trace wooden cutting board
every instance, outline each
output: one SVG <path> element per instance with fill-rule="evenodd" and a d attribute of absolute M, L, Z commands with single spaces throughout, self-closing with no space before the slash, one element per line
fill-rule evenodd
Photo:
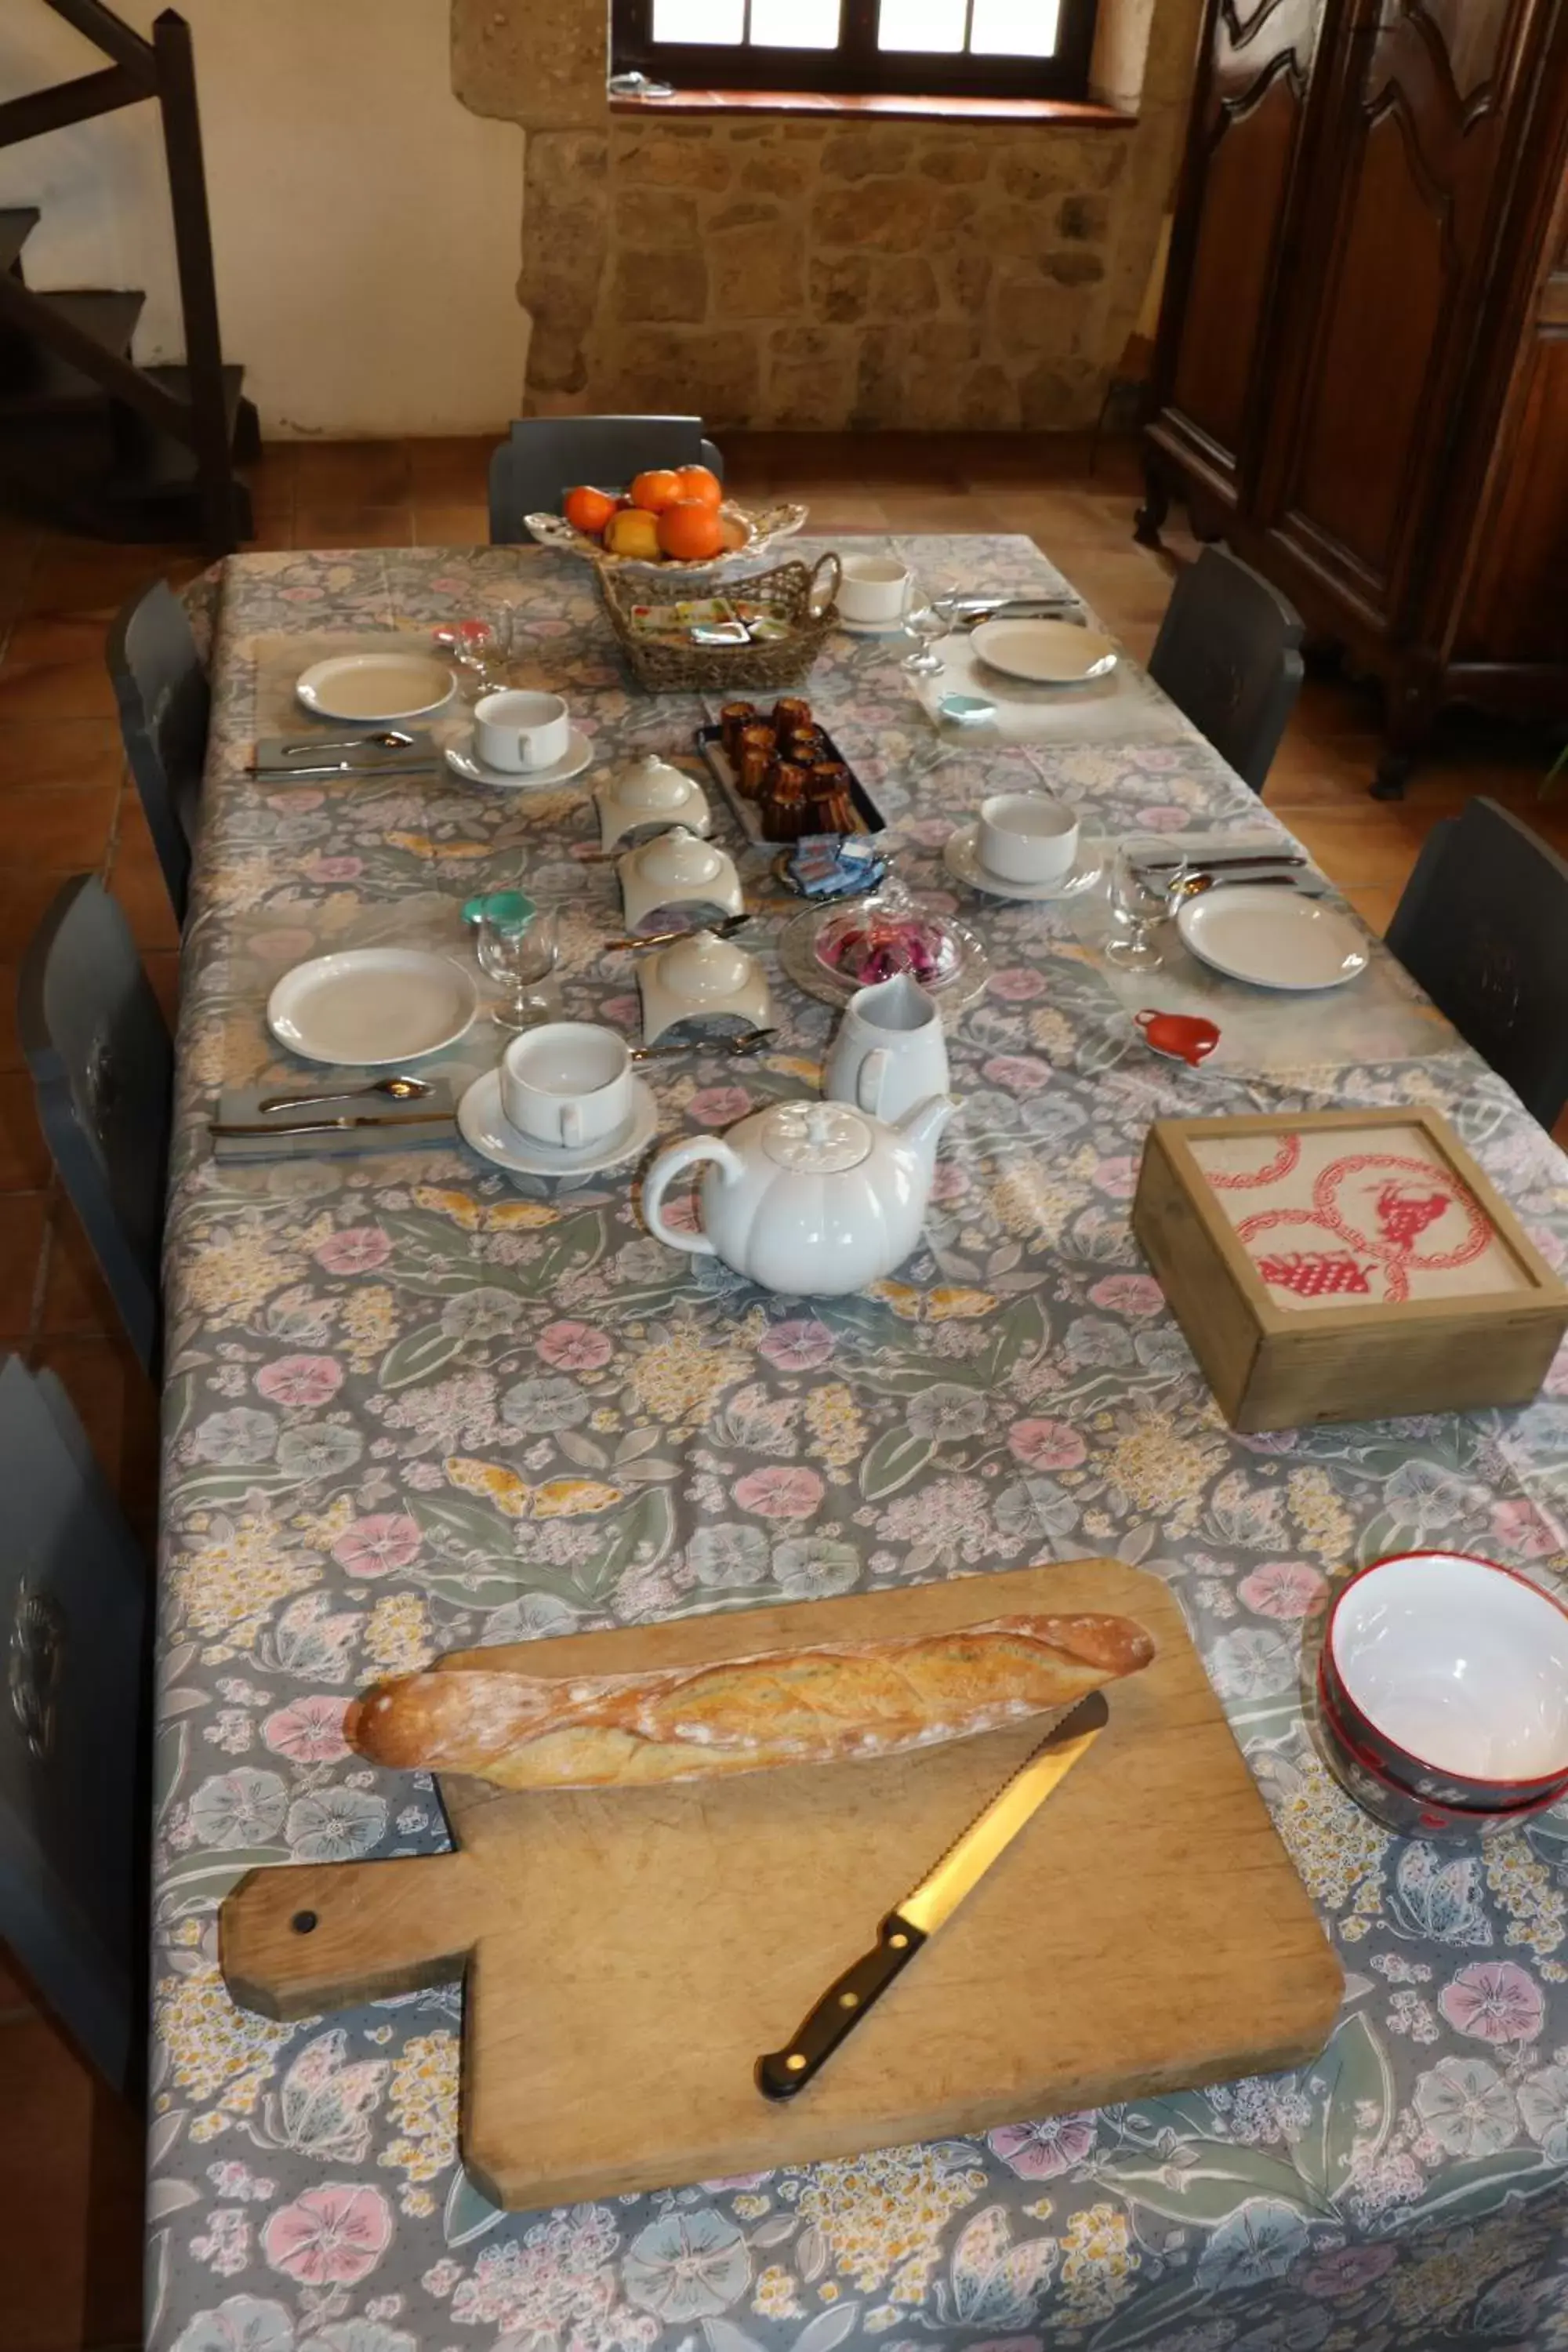
<path fill-rule="evenodd" d="M 1155 1577 L 1103 1559 L 467 1653 L 442 1663 L 572 1675 L 692 1664 L 801 1643 L 916 1635 L 1019 1612 L 1108 1611 L 1138 1618 L 1159 1644 L 1151 1668 L 1109 1688 L 1110 1728 L 797 2101 L 774 2105 L 753 2087 L 755 2057 L 784 2043 L 815 2000 L 1037 1741 L 1037 1724 L 882 1760 L 784 1769 L 637 1790 L 509 1794 L 457 1775 L 440 1784 L 458 1851 L 449 1855 L 252 1872 L 222 1906 L 221 1962 L 235 2000 L 271 2016 L 297 2018 L 467 1974 L 461 2137 L 466 2164 L 489 2197 L 515 2209 L 582 2201 L 970 2131 L 1300 2063 L 1323 2047 L 1342 1998 L 1342 1973 L 1222 1716 L 1173 1596 Z"/>

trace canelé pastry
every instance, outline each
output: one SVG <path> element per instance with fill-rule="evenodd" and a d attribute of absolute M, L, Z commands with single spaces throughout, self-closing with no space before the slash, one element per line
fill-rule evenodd
<path fill-rule="evenodd" d="M 772 727 L 761 724 L 750 724 L 741 730 L 739 737 L 739 757 L 734 768 L 737 787 L 744 797 L 758 799 L 767 782 L 776 757 L 776 736 Z"/>
<path fill-rule="evenodd" d="M 937 1634 L 890 1642 L 794 1648 L 694 1667 L 595 1677 L 550 1677 L 466 1668 L 419 1673 L 383 1685 L 350 1706 L 343 1728 L 353 1748 L 377 1765 L 472 1774 L 510 1790 L 637 1785 L 792 1764 L 865 1759 L 976 1735 L 1071 1705 L 1103 1683 L 1141 1671 L 1154 1656 L 1153 1640 L 1137 1622 L 1111 1615 L 1013 1616 Z"/>
<path fill-rule="evenodd" d="M 744 728 L 758 721 L 760 716 L 754 704 L 748 701 L 735 701 L 724 705 L 721 709 L 719 719 L 723 751 L 732 764 L 737 761 L 741 734 Z"/>

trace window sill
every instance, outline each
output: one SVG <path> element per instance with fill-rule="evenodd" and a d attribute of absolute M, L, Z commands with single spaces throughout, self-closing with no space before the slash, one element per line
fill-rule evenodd
<path fill-rule="evenodd" d="M 958 94 L 926 97 L 890 93 L 859 94 L 708 89 L 677 91 L 671 98 L 615 97 L 608 101 L 612 115 L 642 118 L 657 115 L 697 117 L 735 113 L 796 117 L 1052 124 L 1073 130 L 1134 128 L 1138 116 L 1098 102 L 1045 99 L 967 97 Z"/>

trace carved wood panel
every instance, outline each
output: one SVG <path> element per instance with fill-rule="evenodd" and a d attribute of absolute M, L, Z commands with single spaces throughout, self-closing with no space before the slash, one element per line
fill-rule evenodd
<path fill-rule="evenodd" d="M 1201 106 L 1201 143 L 1190 162 L 1200 181 L 1189 217 L 1186 292 L 1170 373 L 1169 402 L 1221 469 L 1234 469 L 1247 431 L 1247 411 L 1278 268 L 1279 245 L 1322 0 L 1222 0 L 1214 16 Z"/>
<path fill-rule="evenodd" d="M 1472 358 L 1475 315 L 1489 262 L 1489 236 L 1513 68 L 1533 0 L 1384 0 L 1376 22 L 1357 35 L 1347 125 L 1337 166 L 1338 196 L 1321 257 L 1317 317 L 1294 354 L 1301 387 L 1283 502 L 1291 535 L 1310 544 L 1319 565 L 1342 571 L 1364 604 L 1385 616 L 1394 611 L 1415 549 L 1428 470 L 1438 463 L 1463 370 Z"/>

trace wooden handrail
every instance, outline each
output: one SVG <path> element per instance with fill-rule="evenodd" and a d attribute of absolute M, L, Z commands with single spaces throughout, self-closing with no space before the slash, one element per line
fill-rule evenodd
<path fill-rule="evenodd" d="M 121 63 L 83 77 L 36 90 L 0 104 L 0 149 L 137 102 L 151 93 L 142 78 Z"/>
<path fill-rule="evenodd" d="M 45 0 L 45 4 L 105 54 L 132 71 L 141 70 L 147 91 L 151 91 L 154 78 L 153 46 L 99 0 Z"/>

